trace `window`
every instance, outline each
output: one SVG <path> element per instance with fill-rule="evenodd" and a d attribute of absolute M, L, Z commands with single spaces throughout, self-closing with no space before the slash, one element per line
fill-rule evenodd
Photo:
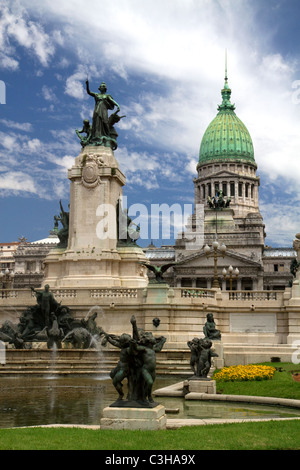
<path fill-rule="evenodd" d="M 36 262 L 34 261 L 27 261 L 26 264 L 26 271 L 33 272 L 35 271 L 36 267 Z"/>
<path fill-rule="evenodd" d="M 206 289 L 207 287 L 207 280 L 205 279 L 197 279 L 196 282 L 196 288 L 202 288 Z"/>
<path fill-rule="evenodd" d="M 239 183 L 238 186 L 238 193 L 239 197 L 242 197 L 243 195 L 243 183 Z"/>
<path fill-rule="evenodd" d="M 226 196 L 227 196 L 227 183 L 225 182 L 226 183 L 222 183 L 222 187 L 223 195 Z"/>
<path fill-rule="evenodd" d="M 235 184 L 236 183 L 232 182 L 230 184 L 230 196 L 235 196 Z"/>
<path fill-rule="evenodd" d="M 285 271 L 284 266 L 284 264 L 279 264 L 279 272 L 284 272 Z"/>
<path fill-rule="evenodd" d="M 182 278 L 181 281 L 181 287 L 192 287 L 192 279 L 188 278 Z"/>

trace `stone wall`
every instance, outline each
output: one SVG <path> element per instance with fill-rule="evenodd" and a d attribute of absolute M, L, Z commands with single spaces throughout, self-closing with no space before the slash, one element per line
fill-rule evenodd
<path fill-rule="evenodd" d="M 213 313 L 217 328 L 222 332 L 222 343 L 249 343 L 286 344 L 291 342 L 288 338 L 297 339 L 298 334 L 300 340 L 300 298 L 292 298 L 293 290 L 288 288 L 285 292 L 265 291 L 243 291 L 225 292 L 213 289 L 209 290 L 196 289 L 172 288 L 153 284 L 146 288 L 52 289 L 53 294 L 58 302 L 69 307 L 75 318 L 84 318 L 96 306 L 101 307 L 98 310 L 97 323 L 107 331 L 117 334 L 130 331 L 130 318 L 133 313 L 137 317 L 138 326 L 166 336 L 168 341 L 166 347 L 173 348 L 182 348 L 188 340 L 196 336 L 202 336 L 207 313 Z M 7 319 L 17 323 L 19 317 L 26 307 L 36 303 L 35 295 L 28 289 L 2 291 L 0 298 L 0 325 Z M 158 327 L 154 326 L 152 321 L 156 316 L 161 320 Z M 294 294 L 298 292 L 295 285 Z"/>

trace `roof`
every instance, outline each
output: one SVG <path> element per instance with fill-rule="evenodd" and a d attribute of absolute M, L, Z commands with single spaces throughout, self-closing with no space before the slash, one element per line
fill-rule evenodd
<path fill-rule="evenodd" d="M 292 248 L 286 247 L 277 248 L 265 247 L 263 254 L 264 257 L 280 258 L 281 257 L 295 257 L 297 256 L 297 252 Z"/>
<path fill-rule="evenodd" d="M 222 98 L 222 104 L 218 106 L 218 114 L 211 122 L 207 128 L 203 136 L 200 147 L 199 156 L 199 164 L 218 160 L 233 160 L 244 161 L 255 164 L 253 144 L 251 137 L 245 125 L 237 116 L 234 111 L 235 107 L 230 101 L 231 91 L 228 85 L 226 76 L 224 87 L 221 92 Z"/>
<path fill-rule="evenodd" d="M 59 239 L 54 231 L 50 231 L 50 233 L 48 237 L 43 239 L 32 242 L 30 243 L 33 244 L 51 244 L 55 245 L 59 243 L 60 240 Z"/>
<path fill-rule="evenodd" d="M 174 260 L 175 258 L 175 251 L 174 249 L 166 248 L 154 248 L 156 249 L 151 248 L 151 249 L 145 251 L 145 253 L 146 257 L 150 260 L 156 259 L 157 260 L 161 259 L 162 260 Z"/>

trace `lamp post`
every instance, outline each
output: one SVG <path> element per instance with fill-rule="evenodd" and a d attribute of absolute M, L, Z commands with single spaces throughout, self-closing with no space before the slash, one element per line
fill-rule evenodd
<path fill-rule="evenodd" d="M 232 285 L 233 275 L 235 275 L 237 279 L 239 272 L 238 268 L 235 269 L 230 265 L 228 269 L 228 274 L 230 286 L 230 291 L 232 291 Z M 223 277 L 224 275 L 224 280 L 228 279 L 227 278 L 227 270 L 224 268 L 222 271 Z"/>
<path fill-rule="evenodd" d="M 7 267 L 4 272 L 2 270 L 0 273 L 0 280 L 2 284 L 2 289 L 6 289 L 10 287 L 11 284 L 11 288 L 12 287 L 14 276 L 14 272 L 9 270 Z"/>
<path fill-rule="evenodd" d="M 204 248 L 204 251 L 207 258 L 212 257 L 214 258 L 214 271 L 213 288 L 220 288 L 218 277 L 218 268 L 217 266 L 218 258 L 222 256 L 224 258 L 226 250 L 226 247 L 224 243 L 220 246 L 218 241 L 216 239 L 212 244 L 212 245 L 211 249 L 207 244 Z"/>

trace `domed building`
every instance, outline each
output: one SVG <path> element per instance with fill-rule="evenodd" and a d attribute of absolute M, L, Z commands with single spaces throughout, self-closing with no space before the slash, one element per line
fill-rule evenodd
<path fill-rule="evenodd" d="M 218 115 L 211 121 L 204 134 L 200 145 L 199 160 L 197 167 L 198 177 L 195 181 L 196 203 L 207 204 L 207 197 L 212 197 L 221 190 L 224 196 L 231 196 L 230 206 L 234 211 L 235 217 L 246 217 L 250 212 L 259 213 L 258 194 L 259 178 L 256 174 L 257 166 L 254 157 L 254 151 L 251 137 L 245 125 L 238 117 L 235 112 L 235 105 L 230 103 L 231 91 L 228 85 L 228 80 L 226 76 L 224 88 L 221 92 L 222 98 L 222 104 L 218 106 Z"/>
<path fill-rule="evenodd" d="M 284 289 L 291 278 L 290 264 L 295 255 L 294 249 L 270 249 L 265 246 L 265 227 L 259 208 L 259 193 L 260 179 L 257 173 L 257 165 L 255 161 L 253 143 L 248 129 L 235 112 L 235 105 L 231 103 L 231 94 L 226 71 L 224 87 L 221 91 L 222 102 L 217 109 L 217 114 L 207 127 L 201 140 L 197 169 L 197 176 L 194 180 L 195 192 L 195 211 L 189 222 L 186 231 L 179 235 L 174 248 L 174 260 L 177 264 L 167 275 L 169 284 L 179 287 L 207 288 L 218 287 L 223 289 L 244 290 Z M 150 248 L 147 256 L 151 256 Z"/>

